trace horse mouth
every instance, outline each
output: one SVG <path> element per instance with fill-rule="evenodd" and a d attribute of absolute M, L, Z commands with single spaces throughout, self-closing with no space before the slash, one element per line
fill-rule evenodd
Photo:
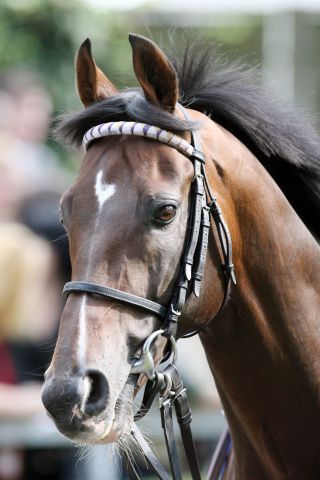
<path fill-rule="evenodd" d="M 102 436 L 97 443 L 112 443 L 117 441 L 123 436 L 130 434 L 134 420 L 133 416 L 132 403 L 125 400 L 120 395 L 116 403 L 114 410 L 114 414 L 110 429 L 107 428 Z"/>
<path fill-rule="evenodd" d="M 132 407 L 134 391 L 134 387 L 129 380 L 124 386 L 119 395 L 112 410 L 112 416 L 110 413 L 110 406 L 98 416 L 83 416 L 79 410 L 78 404 L 73 408 L 73 416 L 76 424 L 78 424 L 78 429 L 71 431 L 63 431 L 64 434 L 76 442 L 91 444 L 103 444 L 117 442 L 120 437 L 130 434 L 134 420 Z"/>

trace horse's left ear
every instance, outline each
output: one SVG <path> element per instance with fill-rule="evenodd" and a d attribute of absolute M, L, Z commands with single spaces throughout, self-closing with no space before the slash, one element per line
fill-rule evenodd
<path fill-rule="evenodd" d="M 89 39 L 86 39 L 80 47 L 77 53 L 75 61 L 76 69 L 76 83 L 80 99 L 85 107 L 86 107 L 97 101 L 114 96 L 118 91 L 116 88 L 96 64 L 91 53 L 91 43 Z"/>
<path fill-rule="evenodd" d="M 133 52 L 133 65 L 136 76 L 144 92 L 146 99 L 155 105 L 169 112 L 173 112 L 179 97 L 178 80 L 176 72 L 171 63 L 157 45 L 150 40 L 142 36 L 134 34 L 129 34 L 129 39 Z"/>

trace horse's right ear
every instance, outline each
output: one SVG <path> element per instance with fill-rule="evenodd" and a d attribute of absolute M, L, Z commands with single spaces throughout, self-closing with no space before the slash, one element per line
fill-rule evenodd
<path fill-rule="evenodd" d="M 141 86 L 147 100 L 151 103 L 170 113 L 174 112 L 179 95 L 178 80 L 176 72 L 173 66 L 169 60 L 157 45 L 152 41 L 144 36 L 133 34 L 129 34 L 129 41 L 131 45 L 133 54 L 133 65 L 136 76 Z"/>
<path fill-rule="evenodd" d="M 86 107 L 97 101 L 114 96 L 118 91 L 115 86 L 111 83 L 102 71 L 97 66 L 92 56 L 91 49 L 91 43 L 89 39 L 86 39 L 82 44 L 77 52 L 75 61 L 76 69 L 76 83 L 80 99 L 84 106 Z"/>

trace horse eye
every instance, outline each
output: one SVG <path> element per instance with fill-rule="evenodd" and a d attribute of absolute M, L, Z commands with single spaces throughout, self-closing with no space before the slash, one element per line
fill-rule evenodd
<path fill-rule="evenodd" d="M 174 218 L 176 214 L 176 207 L 173 205 L 166 205 L 159 208 L 154 217 L 155 220 L 164 224 L 170 223 Z"/>

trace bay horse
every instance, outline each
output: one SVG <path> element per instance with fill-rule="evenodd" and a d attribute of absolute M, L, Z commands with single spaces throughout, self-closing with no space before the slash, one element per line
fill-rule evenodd
<path fill-rule="evenodd" d="M 194 167 L 186 153 L 196 131 L 206 160 L 207 182 L 221 208 L 233 242 L 233 253 L 237 284 L 233 280 L 222 310 L 225 288 L 224 251 L 212 221 L 209 231 L 208 248 L 200 291 L 189 291 L 177 323 L 176 338 L 198 331 L 219 392 L 230 429 L 234 451 L 234 463 L 227 477 L 239 480 L 315 480 L 320 478 L 320 272 L 320 153 L 320 140 L 300 114 L 281 104 L 261 88 L 254 72 L 238 64 L 226 65 L 208 44 L 188 43 L 183 55 L 170 60 L 156 44 L 145 37 L 130 34 L 134 71 L 141 88 L 119 91 L 93 61 L 89 39 L 82 44 L 76 56 L 76 74 L 78 93 L 85 108 L 82 112 L 64 117 L 57 128 L 57 137 L 68 144 L 79 146 L 84 136 L 87 149 L 77 180 L 61 199 L 61 217 L 69 238 L 73 281 L 98 285 L 159 305 L 168 307 L 181 270 L 181 261 L 190 230 L 188 219 L 191 202 L 191 187 L 196 177 Z M 132 399 L 144 381 L 144 375 L 132 371 L 146 339 L 162 326 L 158 314 L 134 305 L 79 288 L 69 292 L 52 361 L 45 375 L 42 401 L 61 432 L 76 441 L 95 444 L 113 442 L 130 435 L 133 423 Z M 160 362 L 168 340 L 161 334 L 152 347 L 154 362 Z M 168 141 L 162 141 L 163 131 Z"/>

